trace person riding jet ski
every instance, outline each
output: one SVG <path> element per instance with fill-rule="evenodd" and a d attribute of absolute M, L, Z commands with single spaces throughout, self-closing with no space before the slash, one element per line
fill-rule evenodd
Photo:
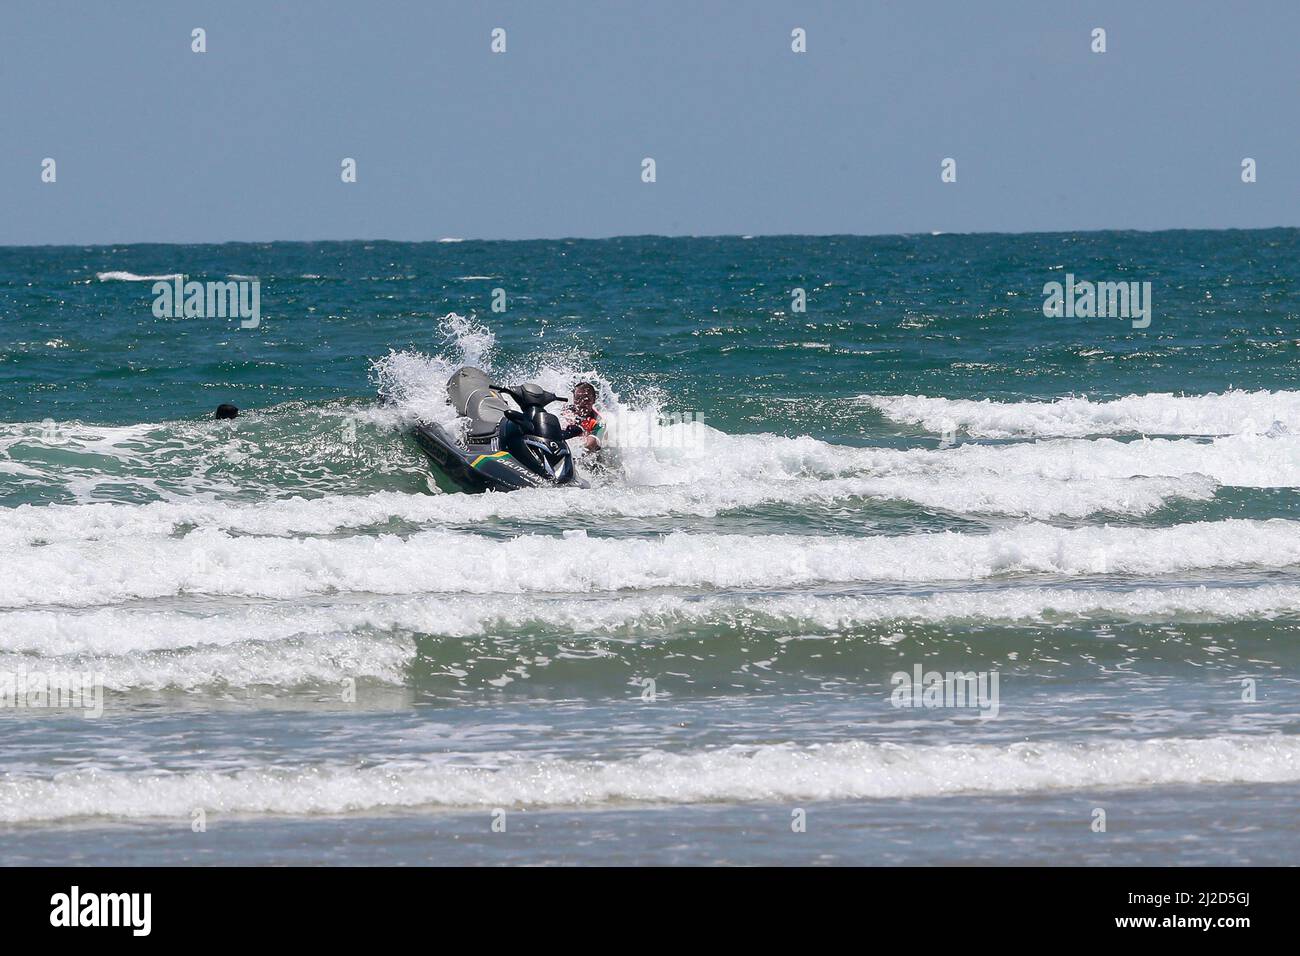
<path fill-rule="evenodd" d="M 562 434 L 565 440 L 582 437 L 585 450 L 589 452 L 598 452 L 601 446 L 598 436 L 602 434 L 605 428 L 600 414 L 595 408 L 596 388 L 588 382 L 580 382 L 574 387 L 571 404 L 564 409 L 562 416 L 566 424 Z"/>
<path fill-rule="evenodd" d="M 532 382 L 512 387 L 494 385 L 484 371 L 467 366 L 456 372 L 447 383 L 448 401 L 460 416 L 469 420 L 463 439 L 437 423 L 421 422 L 414 430 L 415 440 L 431 462 L 435 478 L 460 490 L 472 492 L 492 490 L 507 491 L 533 487 L 564 486 L 588 487 L 578 475 L 558 417 L 545 409 L 552 403 L 566 401 Z M 595 407 L 574 402 L 574 408 L 584 407 L 593 413 Z M 511 408 L 506 399 L 511 399 L 518 408 Z"/>

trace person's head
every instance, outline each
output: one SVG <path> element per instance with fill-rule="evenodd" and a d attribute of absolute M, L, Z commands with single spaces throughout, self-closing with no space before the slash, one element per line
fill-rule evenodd
<path fill-rule="evenodd" d="M 238 409 L 234 404 L 224 403 L 217 407 L 214 416 L 217 420 L 226 419 L 233 419 L 237 417 L 239 413 Z"/>
<path fill-rule="evenodd" d="M 584 411 L 593 409 L 596 398 L 596 390 L 593 385 L 587 382 L 580 382 L 574 387 L 572 398 L 574 406 Z"/>

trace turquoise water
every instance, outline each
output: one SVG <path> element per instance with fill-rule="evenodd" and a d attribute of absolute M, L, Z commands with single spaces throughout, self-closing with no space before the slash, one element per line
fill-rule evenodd
<path fill-rule="evenodd" d="M 93 673 L 105 692 L 102 717 L 35 705 L 0 709 L 0 819 L 9 861 L 305 862 L 1294 863 L 1300 754 L 1300 531 L 1299 230 L 1209 232 L 269 244 L 0 248 L 0 507 L 0 674 Z M 421 418 L 453 423 L 442 384 L 462 362 L 566 392 L 580 379 L 597 383 L 614 453 L 587 489 L 474 496 L 439 494 L 407 432 Z M 154 276 L 257 278 L 262 322 L 153 316 Z M 1043 286 L 1064 277 L 1152 283 L 1152 320 L 1043 317 Z M 894 707 L 894 674 L 914 669 L 997 675 L 997 709 Z M 244 409 L 233 423 L 210 419 L 221 401 Z"/>

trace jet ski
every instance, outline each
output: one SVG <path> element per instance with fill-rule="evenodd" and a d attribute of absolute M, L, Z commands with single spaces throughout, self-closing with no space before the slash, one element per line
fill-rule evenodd
<path fill-rule="evenodd" d="M 548 404 L 568 401 L 531 382 L 513 387 L 493 385 L 485 371 L 467 366 L 456 372 L 447 383 L 448 401 L 460 416 L 470 421 L 462 439 L 440 424 L 422 421 L 414 430 L 414 439 L 432 464 L 435 477 L 445 487 L 466 492 L 511 491 L 523 488 L 569 486 L 587 488 L 587 482 L 577 476 L 574 461 L 557 416 L 545 410 Z M 512 409 L 506 400 L 507 396 L 517 407 Z"/>

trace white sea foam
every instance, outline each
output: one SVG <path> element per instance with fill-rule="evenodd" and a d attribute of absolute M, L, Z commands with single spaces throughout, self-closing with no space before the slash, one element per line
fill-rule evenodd
<path fill-rule="evenodd" d="M 190 644 L 180 649 L 121 653 L 115 648 L 108 654 L 42 655 L 38 668 L 46 671 L 92 673 L 105 688 L 113 691 L 222 689 L 227 688 L 329 686 L 333 689 L 346 680 L 373 680 L 400 687 L 407 682 L 407 669 L 414 657 L 414 645 L 410 637 L 389 637 L 371 634 L 318 636 L 310 643 L 291 639 L 271 642 L 264 639 L 239 640 L 233 629 L 225 628 L 230 643 L 194 645 L 186 640 L 183 630 L 170 633 L 172 644 Z M 18 673 L 37 667 L 29 655 L 0 653 L 0 673 Z M 221 629 L 221 618 L 209 622 L 206 637 Z M 71 635 L 60 634 L 59 640 L 65 644 Z"/>
<path fill-rule="evenodd" d="M 611 761 L 541 760 L 509 754 L 490 754 L 478 765 L 408 761 L 372 766 L 337 765 L 263 766 L 231 771 L 162 772 L 70 770 L 49 778 L 11 774 L 0 780 L 0 822 L 21 823 L 84 819 L 188 818 L 196 806 L 212 814 L 257 815 L 357 814 L 402 808 L 605 807 L 632 804 L 682 804 L 909 798 L 988 793 L 1042 793 L 1073 790 L 1099 791 L 1193 784 L 1272 783 L 1300 781 L 1300 735 L 1234 735 L 1203 738 L 1105 739 L 1083 743 L 1052 741 L 987 744 L 927 745 L 851 742 L 806 746 L 780 744 L 678 753 L 651 751 L 638 757 Z"/>
<path fill-rule="evenodd" d="M 946 532 L 896 536 L 830 537 L 675 533 L 655 538 L 611 538 L 525 534 L 505 540 L 443 531 L 425 531 L 406 537 L 392 535 L 294 539 L 240 536 L 203 528 L 181 538 L 135 538 L 56 544 L 9 551 L 0 556 L 0 606 L 64 605 L 87 606 L 183 594 L 284 598 L 339 592 L 387 594 L 601 592 L 669 587 L 744 588 L 880 581 L 916 582 L 981 579 L 1022 574 L 1082 575 L 1101 574 L 1157 575 L 1203 569 L 1284 568 L 1300 564 L 1300 522 L 1234 519 L 1157 528 L 1111 527 L 1062 528 L 1033 522 L 985 534 Z"/>
<path fill-rule="evenodd" d="M 913 465 L 955 479 L 963 475 L 995 481 L 1013 479 L 1029 482 L 1041 479 L 1071 483 L 1156 476 L 1181 477 L 1203 476 L 1222 486 L 1265 488 L 1300 487 L 1300 435 L 1252 433 L 1208 439 L 1141 438 L 1132 440 L 1100 439 L 1048 439 L 1004 445 L 965 444 L 940 452 L 904 453 Z"/>
<path fill-rule="evenodd" d="M 1177 396 L 1169 393 L 1133 395 L 1108 401 L 1094 401 L 1084 397 L 1066 397 L 1051 401 L 1003 402 L 934 398 L 918 395 L 887 396 L 865 395 L 860 399 L 896 421 L 918 424 L 933 432 L 960 429 L 973 436 L 998 438 L 1030 436 L 1073 437 L 1110 434 L 1195 435 L 1263 434 L 1282 429 L 1300 433 L 1300 391 L 1260 391 Z"/>
<path fill-rule="evenodd" d="M 364 677 L 403 686 L 416 652 L 414 635 L 462 639 L 546 631 L 559 639 L 642 640 L 647 632 L 668 636 L 674 628 L 709 628 L 810 638 L 862 630 L 860 640 L 881 640 L 882 630 L 905 624 L 1022 624 L 1098 620 L 1223 621 L 1293 618 L 1300 612 L 1300 586 L 1263 585 L 1251 587 L 1144 588 L 1130 591 L 1026 587 L 940 592 L 929 595 L 711 595 L 691 597 L 670 594 L 554 599 L 508 595 L 381 598 L 335 603 L 274 603 L 209 607 L 118 607 L 83 610 L 44 609 L 0 612 L 0 672 L 21 670 L 38 657 L 47 668 L 96 672 L 112 690 L 264 685 L 290 687 Z"/>
<path fill-rule="evenodd" d="M 432 356 L 420 352 L 394 351 L 372 364 L 371 375 L 382 399 L 397 410 L 415 418 L 449 424 L 456 420 L 455 411 L 448 405 L 446 384 L 452 374 L 461 366 L 490 367 L 495 349 L 495 335 L 487 326 L 477 322 L 473 318 L 451 313 L 440 319 L 440 330 L 444 337 L 442 352 Z"/>
<path fill-rule="evenodd" d="M 131 282 L 144 281 L 161 281 L 172 280 L 182 276 L 178 274 L 139 275 L 128 271 L 107 271 L 97 273 L 97 279 L 102 282 L 109 281 L 127 281 Z"/>
<path fill-rule="evenodd" d="M 1142 515 L 1175 499 L 1202 500 L 1212 498 L 1217 484 L 1207 477 L 1108 479 L 1007 479 L 995 482 L 954 485 L 939 477 L 884 476 L 764 481 L 738 478 L 715 484 L 643 487 L 616 484 L 583 491 L 528 490 L 506 495 L 432 495 L 385 492 L 363 495 L 274 499 L 263 503 L 222 501 L 193 497 L 141 504 L 24 505 L 10 510 L 0 528 L 0 546 L 106 539 L 122 536 L 169 535 L 193 526 L 262 535 L 314 535 L 383 526 L 392 520 L 428 526 L 465 525 L 492 519 L 538 522 L 585 517 L 647 518 L 676 515 L 706 517 L 775 503 L 804 509 L 849 504 L 866 499 L 912 501 L 951 512 L 1005 514 L 1042 518 L 1108 513 Z"/>

